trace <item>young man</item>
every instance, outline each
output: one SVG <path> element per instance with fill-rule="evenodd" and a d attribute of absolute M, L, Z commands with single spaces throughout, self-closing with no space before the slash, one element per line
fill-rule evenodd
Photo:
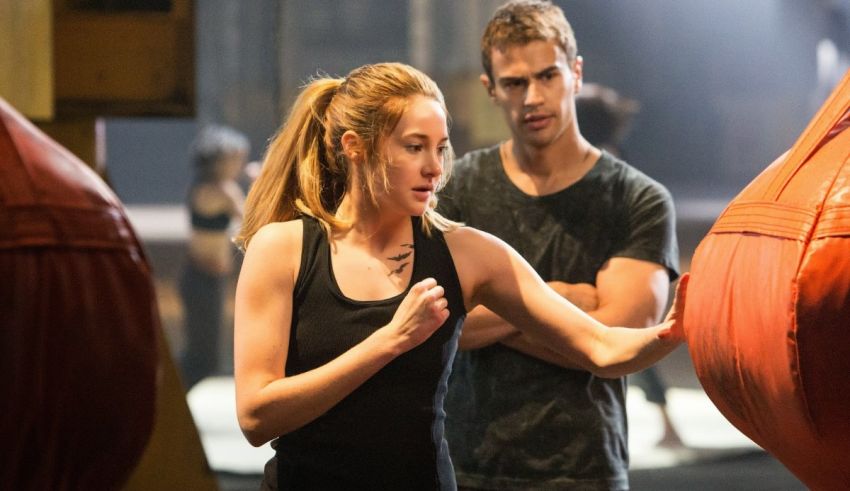
<path fill-rule="evenodd" d="M 658 320 L 666 303 L 670 281 L 677 277 L 678 259 L 672 199 L 664 187 L 605 151 L 593 147 L 580 133 L 575 114 L 575 97 L 581 86 L 583 61 L 578 55 L 573 32 L 560 8 L 544 1 L 512 1 L 497 10 L 482 36 L 483 84 L 495 104 L 502 109 L 512 138 L 495 146 L 471 152 L 458 161 L 448 187 L 441 194 L 440 211 L 448 217 L 492 233 L 515 247 L 556 291 L 605 324 L 646 328 Z M 459 354 L 452 376 L 447 402 L 447 436 L 461 489 L 628 489 L 628 456 L 624 379 L 603 379 L 578 369 L 572 361 L 528 340 L 510 325 L 487 309 L 477 308 L 468 314 L 460 347 L 471 351 Z"/>

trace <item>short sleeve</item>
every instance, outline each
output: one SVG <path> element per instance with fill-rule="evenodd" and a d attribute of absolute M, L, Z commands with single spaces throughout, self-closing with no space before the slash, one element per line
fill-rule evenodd
<path fill-rule="evenodd" d="M 437 197 L 437 212 L 444 217 L 451 220 L 460 222 L 464 221 L 463 205 L 461 201 L 462 197 L 463 177 L 463 161 L 459 160 L 454 162 L 454 171 L 443 189 L 438 192 Z"/>
<path fill-rule="evenodd" d="M 679 254 L 675 228 L 676 219 L 672 196 L 662 185 L 647 178 L 649 182 L 633 191 L 626 201 L 627 209 L 626 232 L 620 245 L 611 256 L 626 257 L 654 262 L 667 268 L 671 282 L 679 277 Z"/>

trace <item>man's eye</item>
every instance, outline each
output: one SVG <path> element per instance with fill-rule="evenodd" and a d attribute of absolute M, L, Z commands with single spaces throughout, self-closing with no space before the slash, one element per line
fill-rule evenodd
<path fill-rule="evenodd" d="M 521 80 L 503 80 L 502 83 L 502 88 L 506 90 L 515 90 L 519 88 L 523 85 L 523 81 Z"/>

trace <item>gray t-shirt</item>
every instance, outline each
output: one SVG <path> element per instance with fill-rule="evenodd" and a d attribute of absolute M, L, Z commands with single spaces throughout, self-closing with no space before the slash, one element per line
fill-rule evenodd
<path fill-rule="evenodd" d="M 446 401 L 448 442 L 459 485 L 496 489 L 628 489 L 628 454 L 625 406 L 625 379 L 602 379 L 584 371 L 563 369 L 498 344 L 457 355 Z M 455 163 L 454 174 L 441 194 L 438 209 L 444 216 L 496 235 L 515 248 L 545 280 L 595 284 L 597 272 L 611 257 L 626 257 L 654 262 L 667 267 L 671 280 L 678 276 L 678 250 L 675 233 L 675 216 L 671 196 L 663 186 L 606 152 L 581 180 L 558 192 L 543 196 L 529 196 L 517 188 L 505 174 L 497 146 L 469 153 Z"/>

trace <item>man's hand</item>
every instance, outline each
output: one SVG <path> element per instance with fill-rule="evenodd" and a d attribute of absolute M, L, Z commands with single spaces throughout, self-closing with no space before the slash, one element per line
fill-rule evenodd
<path fill-rule="evenodd" d="M 463 351 L 482 348 L 496 343 L 503 342 L 510 338 L 519 336 L 520 332 L 514 327 L 506 321 L 482 305 L 478 305 L 469 312 L 463 326 L 459 342 L 459 349 Z"/>
<path fill-rule="evenodd" d="M 595 286 L 588 283 L 577 283 L 573 284 L 560 281 L 550 281 L 546 283 L 557 292 L 561 296 L 569 301 L 582 310 L 586 312 L 594 310 L 598 308 L 598 298 Z"/>

